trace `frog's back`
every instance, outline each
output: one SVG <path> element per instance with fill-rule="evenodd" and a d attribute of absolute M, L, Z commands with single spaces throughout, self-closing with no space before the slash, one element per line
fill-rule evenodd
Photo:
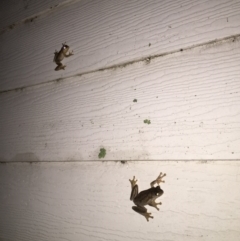
<path fill-rule="evenodd" d="M 137 197 L 138 202 L 139 202 L 143 205 L 147 205 L 150 200 L 152 200 L 152 199 L 155 195 L 155 191 L 154 189 L 156 188 L 151 188 L 140 192 L 137 196 L 136 199 Z"/>
<path fill-rule="evenodd" d="M 56 51 L 55 53 L 54 60 L 55 63 L 59 63 L 64 59 L 64 55 L 61 51 L 59 52 Z"/>

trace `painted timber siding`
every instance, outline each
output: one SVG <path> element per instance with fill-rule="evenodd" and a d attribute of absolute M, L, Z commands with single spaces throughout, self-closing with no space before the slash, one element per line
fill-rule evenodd
<path fill-rule="evenodd" d="M 239 161 L 207 162 L 151 162 L 127 162 L 123 164 L 119 162 L 59 163 L 13 163 L 6 164 L 4 168 L 0 168 L 1 183 L 0 188 L 0 240 L 47 240 L 51 241 L 66 240 L 77 241 L 110 240 L 121 241 L 144 240 L 148 241 L 159 240 L 210 241 L 214 240 L 223 241 L 231 240 L 236 241 L 240 239 L 239 221 L 240 217 L 240 194 L 239 190 L 240 176 L 240 165 Z M 145 218 L 132 210 L 133 202 L 129 200 L 131 187 L 128 180 L 135 175 L 138 180 L 139 189 L 143 190 L 150 187 L 149 183 L 156 178 L 160 171 L 168 174 L 165 178 L 166 183 L 160 184 L 165 193 L 158 200 L 162 202 L 159 212 L 154 208 L 147 206 L 148 211 L 155 217 L 147 222 Z"/>
<path fill-rule="evenodd" d="M 0 156 L 3 161 L 65 161 L 94 160 L 98 159 L 99 150 L 103 147 L 108 151 L 105 160 L 153 160 L 236 159 L 240 159 L 240 83 L 240 45 L 239 38 L 231 38 L 219 43 L 191 49 L 173 54 L 139 62 L 123 67 L 109 69 L 81 76 L 77 76 L 36 86 L 25 88 L 21 90 L 7 92 L 0 95 L 0 105 L 2 116 L 0 124 L 3 128 L 0 138 Z M 145 124 L 144 119 L 149 119 L 151 124 Z M 137 102 L 132 101 L 137 98 Z"/>
<path fill-rule="evenodd" d="M 240 150 L 240 0 L 211 0 L 201 1 L 193 0 L 167 1 L 123 0 L 119 1 L 105 0 L 52 0 L 48 1 L 20 0 L 9 0 L 0 2 L 0 208 L 0 241 L 60 240 L 69 241 L 141 240 L 152 241 L 156 240 L 239 241 L 240 237 Z M 162 202 L 159 211 L 147 205 L 147 210 L 155 217 L 149 221 L 132 210 L 133 203 L 129 199 L 131 189 L 129 179 L 136 175 L 140 191 L 147 189 L 160 172 L 166 173 L 165 182 L 161 186 L 165 194 L 158 199 Z M 53 71 L 56 66 L 53 60 L 55 49 L 59 50 L 65 40 L 74 52 L 73 56 L 62 61 L 67 66 L 65 71 Z M 107 151 L 105 157 L 99 160 L 99 152 L 102 147 Z"/>

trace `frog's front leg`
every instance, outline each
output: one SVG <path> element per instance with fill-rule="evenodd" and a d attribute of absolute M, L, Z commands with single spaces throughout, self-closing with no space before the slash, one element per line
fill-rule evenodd
<path fill-rule="evenodd" d="M 157 205 L 161 205 L 162 203 L 161 202 L 157 203 L 154 201 L 150 202 L 152 203 L 148 203 L 148 205 L 154 207 L 159 211 L 159 207 L 158 209 Z"/>
<path fill-rule="evenodd" d="M 137 183 L 136 185 L 137 181 L 135 178 L 135 175 L 132 180 L 130 178 L 129 180 L 131 184 L 131 191 L 130 200 L 134 200 L 134 199 L 138 194 L 138 187 Z"/>
<path fill-rule="evenodd" d="M 73 54 L 73 53 L 73 49 L 71 52 L 70 50 L 68 54 L 66 53 L 64 53 L 64 57 L 69 57 L 75 54 Z"/>
<path fill-rule="evenodd" d="M 151 213 L 148 213 L 146 208 L 141 206 L 133 206 L 132 209 L 138 213 L 142 215 L 146 218 L 147 221 L 149 221 L 149 218 L 153 218 L 153 216 L 151 216 Z"/>
<path fill-rule="evenodd" d="M 150 185 L 151 187 L 155 186 L 153 185 L 157 183 L 159 186 L 159 183 L 163 182 L 163 183 L 166 181 L 162 180 L 164 176 L 165 178 L 166 174 L 162 174 L 162 171 L 157 178 L 157 179 L 151 182 Z"/>

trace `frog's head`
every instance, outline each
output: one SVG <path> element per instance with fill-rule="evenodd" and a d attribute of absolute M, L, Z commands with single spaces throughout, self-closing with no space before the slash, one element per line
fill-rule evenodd
<path fill-rule="evenodd" d="M 65 53 L 69 50 L 69 46 L 64 43 L 62 45 L 62 49 Z"/>
<path fill-rule="evenodd" d="M 155 194 L 156 196 L 160 196 L 163 195 L 164 191 L 159 187 L 161 186 L 157 186 L 155 189 Z"/>

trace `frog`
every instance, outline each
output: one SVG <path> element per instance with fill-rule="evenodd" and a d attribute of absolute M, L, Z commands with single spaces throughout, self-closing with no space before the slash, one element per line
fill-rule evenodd
<path fill-rule="evenodd" d="M 73 55 L 73 51 L 72 51 L 68 53 L 66 52 L 68 52 L 70 47 L 65 43 L 63 43 L 61 48 L 60 51 L 55 50 L 54 55 L 53 63 L 54 61 L 57 65 L 57 68 L 56 66 L 55 71 L 62 70 L 62 69 L 65 70 L 66 65 L 64 65 L 60 62 L 65 58 L 63 57 L 69 57 Z"/>
<path fill-rule="evenodd" d="M 163 183 L 166 181 L 162 180 L 166 175 L 167 174 L 161 172 L 157 178 L 153 181 L 150 184 L 151 188 L 140 192 L 139 194 L 138 192 L 138 188 L 137 181 L 134 175 L 132 181 L 130 178 L 129 180 L 131 184 L 131 191 L 130 200 L 133 201 L 136 206 L 132 206 L 132 209 L 145 217 L 148 222 L 150 218 L 154 218 L 147 210 L 144 206 L 148 205 L 154 207 L 159 211 L 159 208 L 156 206 L 162 204 L 161 202 L 157 203 L 155 201 L 156 199 L 162 195 L 163 195 L 164 191 L 161 189 L 159 184 L 162 182 Z M 156 187 L 153 185 L 157 184 L 157 186 Z"/>

